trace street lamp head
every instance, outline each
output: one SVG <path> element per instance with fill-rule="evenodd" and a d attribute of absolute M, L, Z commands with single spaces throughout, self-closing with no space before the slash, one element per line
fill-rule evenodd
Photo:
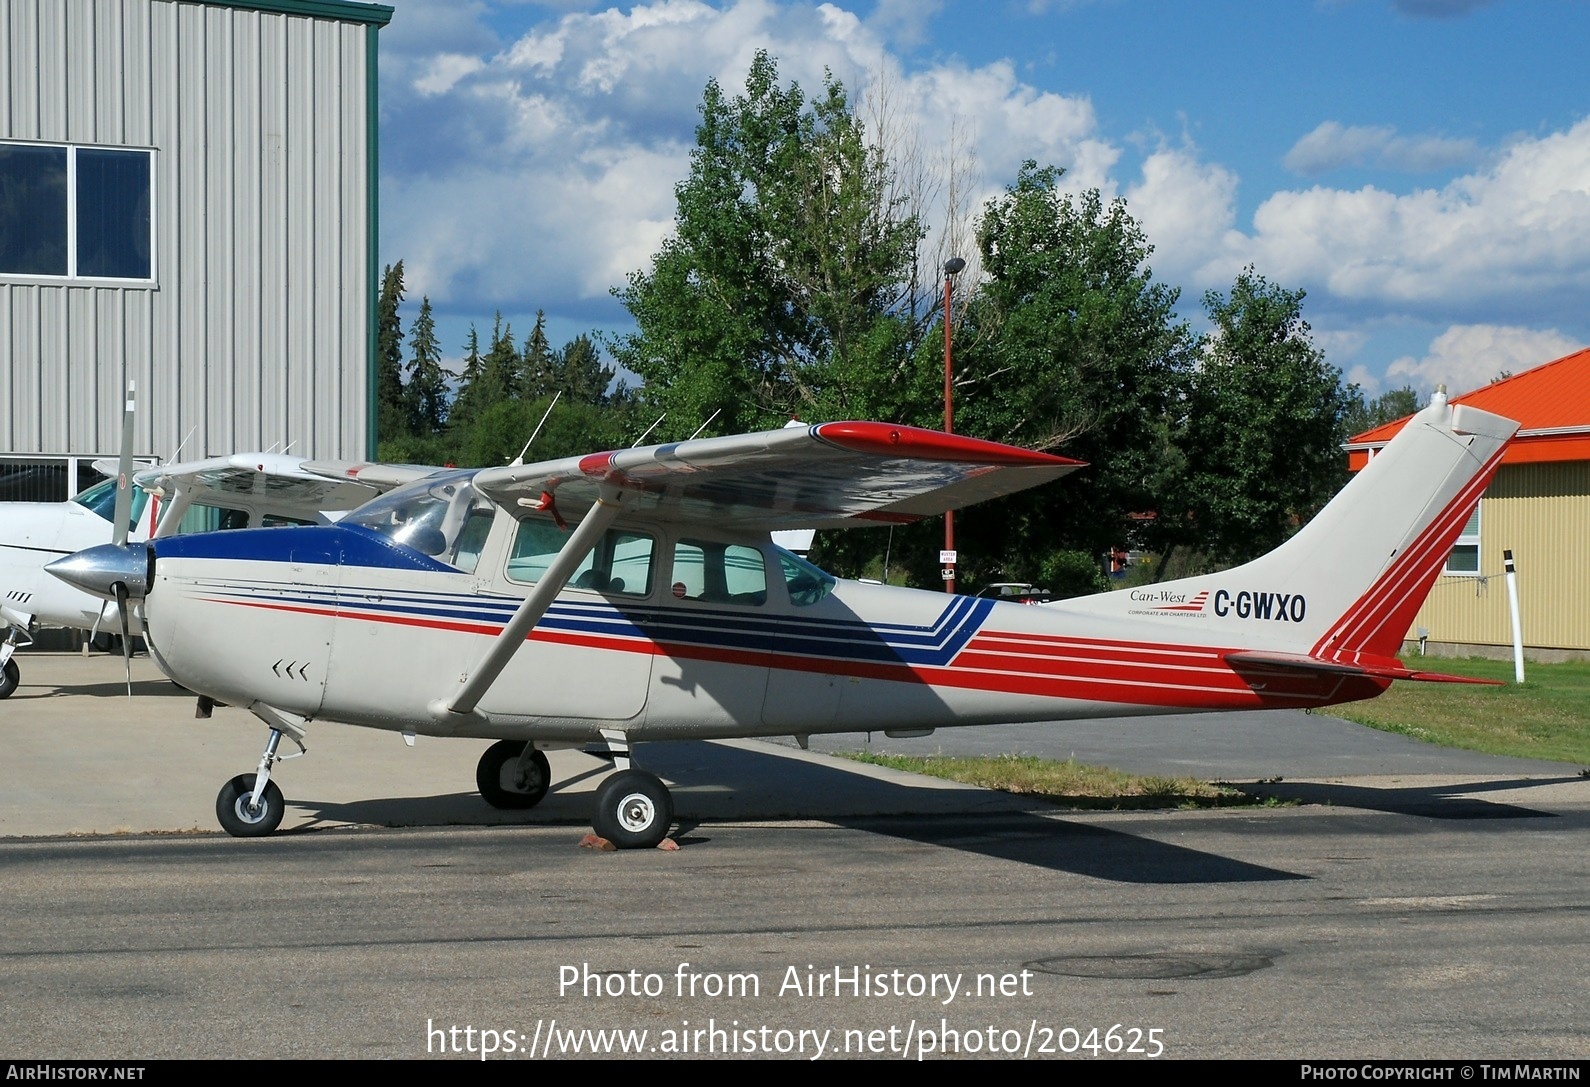
<path fill-rule="evenodd" d="M 946 275 L 953 276 L 963 271 L 966 266 L 966 262 L 963 258 L 957 257 L 952 257 L 944 263 L 944 271 Z"/>

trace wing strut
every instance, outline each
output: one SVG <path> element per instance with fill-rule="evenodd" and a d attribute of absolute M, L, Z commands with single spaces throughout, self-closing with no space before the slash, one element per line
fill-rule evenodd
<path fill-rule="evenodd" d="M 476 707 L 582 562 L 618 515 L 623 494 L 619 488 L 603 485 L 599 499 L 576 528 L 457 694 L 449 701 L 438 699 L 427 707 L 433 720 L 462 726 L 465 722 L 459 718 L 479 718 Z"/>

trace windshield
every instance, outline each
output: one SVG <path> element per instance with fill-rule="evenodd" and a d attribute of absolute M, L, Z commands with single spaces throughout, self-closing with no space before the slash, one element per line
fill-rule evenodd
<path fill-rule="evenodd" d="M 776 545 L 774 551 L 778 557 L 791 601 L 797 607 L 816 604 L 829 595 L 835 587 L 837 579 L 806 560 Z"/>
<path fill-rule="evenodd" d="M 88 509 L 108 522 L 113 521 L 116 499 L 116 478 L 109 478 L 77 494 L 72 500 Z M 128 530 L 134 529 L 146 507 L 150 495 L 141 488 L 134 485 L 131 489 L 131 503 Z"/>
<path fill-rule="evenodd" d="M 347 515 L 341 523 L 360 525 L 469 573 L 474 570 L 496 507 L 476 491 L 471 482 L 475 470 L 457 470 L 426 477 L 374 499 Z"/>

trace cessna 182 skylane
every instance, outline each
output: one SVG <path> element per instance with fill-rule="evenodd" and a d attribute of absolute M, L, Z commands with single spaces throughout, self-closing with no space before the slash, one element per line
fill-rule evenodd
<path fill-rule="evenodd" d="M 498 808 L 530 808 L 552 784 L 545 749 L 606 743 L 618 769 L 598 789 L 593 825 L 600 835 L 628 848 L 659 844 L 672 822 L 672 798 L 660 779 L 629 764 L 636 741 L 895 730 L 1208 710 L 1319 706 L 1376 696 L 1395 679 L 1448 679 L 1403 667 L 1393 655 L 1517 424 L 1446 400 L 1441 393 L 1306 528 L 1265 558 L 1223 573 L 1037 607 L 839 580 L 772 544 L 770 530 L 856 526 L 914 519 L 1049 481 L 1080 466 L 1075 461 L 974 439 L 877 423 L 837 423 L 657 446 L 528 465 L 441 474 L 384 494 L 330 527 L 220 533 L 84 552 L 51 570 L 101 595 L 121 585 L 141 600 L 152 654 L 167 674 L 202 698 L 248 708 L 270 731 L 257 771 L 228 781 L 216 799 L 219 822 L 234 836 L 272 833 L 286 807 L 271 772 L 284 734 L 301 747 L 309 721 L 334 721 L 413 734 L 498 739 L 478 763 L 479 791 Z"/>

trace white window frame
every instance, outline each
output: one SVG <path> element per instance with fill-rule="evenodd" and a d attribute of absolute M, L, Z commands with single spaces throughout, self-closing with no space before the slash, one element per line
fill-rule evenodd
<path fill-rule="evenodd" d="M 7 282 L 36 283 L 80 283 L 152 287 L 157 284 L 158 255 L 156 250 L 157 228 L 156 186 L 157 180 L 157 157 L 153 148 L 11 140 L 0 140 L 0 146 L 60 149 L 66 151 L 66 272 L 62 274 L 12 272 L 0 266 L 0 280 Z M 83 150 L 124 152 L 144 155 L 148 163 L 149 230 L 149 276 L 143 277 L 99 276 L 80 274 L 78 270 L 78 195 L 77 164 L 78 152 Z"/>
<path fill-rule="evenodd" d="M 1483 576 L 1481 572 L 1481 534 L 1482 502 L 1477 502 L 1450 552 L 1443 572 L 1448 576 L 1465 577 L 1478 577 Z M 1460 553 L 1472 556 L 1472 569 L 1465 563 L 1461 566 L 1454 566 Z"/>

